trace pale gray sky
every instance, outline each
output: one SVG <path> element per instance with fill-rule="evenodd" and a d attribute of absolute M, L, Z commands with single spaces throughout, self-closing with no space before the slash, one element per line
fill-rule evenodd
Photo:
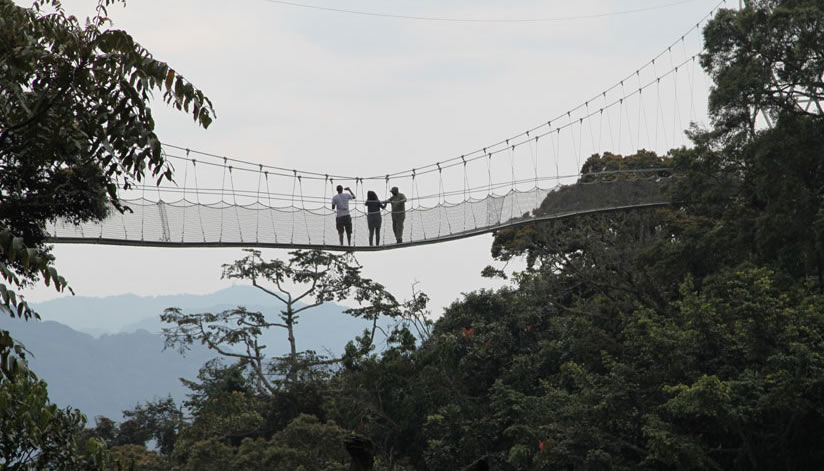
<path fill-rule="evenodd" d="M 259 163 L 321 172 L 374 175 L 417 167 L 466 153 L 538 125 L 592 97 L 640 67 L 685 33 L 717 5 L 717 1 L 604 0 L 552 1 L 310 0 L 309 5 L 408 16 L 474 19 L 558 19 L 554 21 L 512 23 L 425 21 L 358 15 L 303 8 L 262 0 L 223 1 L 203 0 L 143 0 L 109 8 L 116 27 L 124 29 L 158 58 L 169 64 L 207 93 L 217 109 L 217 121 L 206 131 L 195 127 L 188 115 L 154 106 L 158 135 L 166 142 Z M 242 256 L 239 249 L 174 249 L 56 245 L 57 267 L 80 296 L 103 296 L 127 293 L 150 295 L 212 292 L 230 284 L 220 278 L 220 266 Z M 367 274 L 382 282 L 400 296 L 408 296 L 413 283 L 431 296 L 434 314 L 465 292 L 492 285 L 478 274 L 489 262 L 490 235 L 448 243 L 357 255 Z M 66 10 L 82 17 L 90 14 L 96 2 L 92 0 L 64 0 Z M 703 117 L 707 81 L 702 75 L 696 83 L 696 106 Z M 29 301 L 43 301 L 59 295 L 41 286 L 27 293 Z M 693 32 L 684 45 L 694 54 L 700 36 Z M 268 257 L 286 257 L 286 250 L 265 250 Z M 561 20 L 584 15 L 589 19 Z"/>

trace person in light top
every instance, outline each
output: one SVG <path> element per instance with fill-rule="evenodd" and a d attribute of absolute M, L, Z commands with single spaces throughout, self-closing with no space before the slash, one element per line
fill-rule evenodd
<path fill-rule="evenodd" d="M 343 245 L 343 235 L 345 230 L 348 244 L 351 246 L 352 224 L 351 216 L 349 210 L 349 200 L 354 200 L 355 196 L 350 187 L 336 186 L 337 194 L 333 196 L 331 204 L 332 209 L 336 211 L 336 227 L 339 237 L 340 245 Z M 343 192 L 344 190 L 348 191 L 348 194 Z"/>

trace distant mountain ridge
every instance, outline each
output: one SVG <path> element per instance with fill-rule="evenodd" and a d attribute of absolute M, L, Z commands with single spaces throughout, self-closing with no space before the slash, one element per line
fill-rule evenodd
<path fill-rule="evenodd" d="M 234 286 L 208 295 L 187 295 L 144 297 L 129 294 L 102 298 L 68 297 L 34 305 L 43 320 L 27 322 L 0 316 L 0 327 L 7 329 L 32 352 L 30 367 L 42 379 L 48 383 L 51 400 L 62 407 L 71 406 L 84 412 L 93 424 L 93 417 L 103 415 L 120 421 L 122 410 L 133 408 L 136 403 L 171 396 L 178 402 L 184 399 L 187 392 L 178 378 L 195 379 L 199 368 L 215 354 L 198 344 L 184 356 L 172 351 L 165 351 L 159 316 L 167 307 L 180 307 L 185 313 L 218 312 L 241 305 L 269 316 L 277 316 L 281 305 L 274 298 L 251 286 Z M 322 354 L 341 355 L 346 343 L 372 326 L 369 322 L 343 314 L 345 307 L 334 304 L 326 304 L 303 312 L 295 331 L 299 350 L 314 350 Z M 267 355 L 280 355 L 289 351 L 283 329 L 275 329 L 263 335 L 263 343 L 269 346 Z"/>
<path fill-rule="evenodd" d="M 158 319 L 163 310 L 170 307 L 179 307 L 188 312 L 212 309 L 216 306 L 259 305 L 269 305 L 276 306 L 274 298 L 251 286 L 239 285 L 223 289 L 214 293 L 203 295 L 192 295 L 188 294 L 155 296 L 139 296 L 131 294 L 102 297 L 69 296 L 34 304 L 35 308 L 43 320 L 53 320 L 71 327 L 76 330 L 97 336 L 105 334 L 123 333 L 130 332 L 133 327 L 148 319 Z"/>

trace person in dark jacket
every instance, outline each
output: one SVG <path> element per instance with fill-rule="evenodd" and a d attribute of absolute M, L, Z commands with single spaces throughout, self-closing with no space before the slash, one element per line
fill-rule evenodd
<path fill-rule="evenodd" d="M 368 191 L 365 205 L 367 208 L 367 220 L 369 232 L 369 246 L 380 245 L 380 230 L 382 223 L 381 209 L 386 208 L 386 203 L 379 200 L 376 193 L 373 191 Z"/>
<path fill-rule="evenodd" d="M 385 203 L 391 203 L 391 211 L 393 227 L 393 231 L 396 238 L 397 243 L 402 243 L 402 239 L 405 216 L 405 206 L 407 199 L 403 193 L 400 193 L 398 187 L 392 187 L 390 191 L 392 195 Z"/>

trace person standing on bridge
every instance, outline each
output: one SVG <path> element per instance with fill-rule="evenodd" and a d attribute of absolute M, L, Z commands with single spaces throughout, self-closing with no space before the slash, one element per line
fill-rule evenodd
<path fill-rule="evenodd" d="M 367 220 L 369 232 L 369 245 L 373 247 L 373 237 L 374 239 L 374 245 L 380 245 L 380 230 L 382 223 L 381 209 L 386 208 L 386 203 L 379 200 L 377 194 L 373 191 L 367 191 L 367 198 L 365 205 L 367 208 Z"/>
<path fill-rule="evenodd" d="M 352 222 L 349 210 L 349 200 L 354 200 L 355 196 L 350 187 L 336 186 L 337 194 L 333 196 L 331 206 L 333 210 L 336 210 L 336 227 L 339 237 L 340 245 L 343 245 L 343 233 L 346 232 L 348 245 L 352 245 L 351 241 L 352 229 Z M 348 191 L 348 194 L 342 192 L 345 190 Z"/>
<path fill-rule="evenodd" d="M 393 230 L 397 243 L 402 243 L 403 229 L 405 217 L 405 204 L 407 201 L 406 196 L 402 193 L 400 193 L 398 187 L 391 187 L 390 193 L 393 195 L 383 203 L 391 203 L 391 210 Z"/>

